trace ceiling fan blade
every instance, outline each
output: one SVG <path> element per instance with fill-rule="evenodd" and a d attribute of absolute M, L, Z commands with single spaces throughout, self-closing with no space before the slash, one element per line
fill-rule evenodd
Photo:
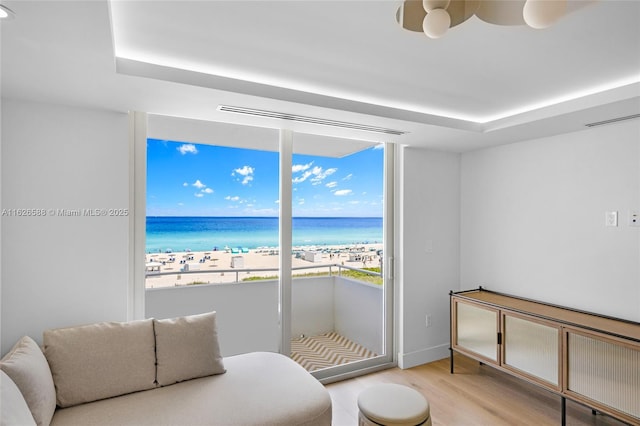
<path fill-rule="evenodd" d="M 411 31 L 419 32 L 423 32 L 423 21 L 426 15 L 426 11 L 423 7 L 421 0 L 405 0 L 398 10 L 397 9 L 396 18 L 397 22 L 404 28 Z"/>
<path fill-rule="evenodd" d="M 476 14 L 481 2 L 480 0 L 451 0 L 447 10 L 451 18 L 451 23 L 450 27 L 453 27 L 464 22 L 465 21 L 475 14 Z"/>
<path fill-rule="evenodd" d="M 500 0 L 482 0 L 478 9 L 476 12 L 476 16 L 485 22 L 500 25 L 526 25 L 523 16 L 523 11 L 525 0 L 512 0 L 508 1 Z"/>
<path fill-rule="evenodd" d="M 405 0 L 396 12 L 396 20 L 405 29 L 417 32 L 423 32 L 423 21 L 427 13 L 424 8 L 421 0 Z M 475 14 L 482 0 L 452 0 L 446 9 L 451 18 L 451 28 L 465 21 Z"/>

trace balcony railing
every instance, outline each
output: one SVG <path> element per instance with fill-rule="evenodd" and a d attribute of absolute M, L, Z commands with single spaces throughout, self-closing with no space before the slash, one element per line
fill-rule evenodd
<path fill-rule="evenodd" d="M 198 276 L 208 274 L 224 274 L 228 273 L 235 274 L 235 283 L 244 282 L 240 280 L 240 274 L 248 275 L 254 273 L 273 272 L 275 276 L 279 275 L 279 268 L 232 268 L 230 269 L 202 270 L 198 270 L 188 271 L 190 270 L 163 272 L 149 271 L 145 274 L 147 279 L 155 277 L 168 276 L 174 275 L 178 276 Z M 293 272 L 303 270 L 313 270 L 315 271 L 324 269 L 328 270 L 326 274 L 331 277 L 334 276 L 334 272 L 337 268 L 337 276 L 342 276 L 344 270 L 351 271 L 355 271 L 363 274 L 382 278 L 382 273 L 365 269 L 335 263 L 333 264 L 328 264 L 308 266 L 296 267 L 291 268 Z M 185 284 L 176 284 L 176 286 L 183 285 L 189 285 L 190 283 Z M 260 276 L 256 276 L 255 279 L 260 279 Z M 295 273 L 292 275 L 295 277 Z"/>
<path fill-rule="evenodd" d="M 183 285 L 146 289 L 146 317 L 167 318 L 211 311 L 217 311 L 218 330 L 222 353 L 226 356 L 253 351 L 279 351 L 279 305 L 278 280 L 273 278 L 253 281 L 240 281 L 241 273 L 277 272 L 277 269 L 234 269 L 210 271 L 186 271 L 178 273 L 189 276 L 223 272 L 237 274 L 234 282 L 213 284 Z M 384 313 L 383 286 L 347 277 L 347 270 L 381 278 L 380 273 L 338 264 L 295 267 L 295 271 L 326 269 L 327 273 L 320 276 L 292 277 L 292 336 L 313 336 L 331 332 L 337 333 L 377 354 L 384 353 L 383 317 Z M 179 272 L 152 274 L 155 275 L 174 275 Z"/>

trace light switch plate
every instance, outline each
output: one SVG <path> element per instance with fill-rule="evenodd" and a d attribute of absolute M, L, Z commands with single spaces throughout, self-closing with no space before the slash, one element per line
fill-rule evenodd
<path fill-rule="evenodd" d="M 618 212 L 616 211 L 607 211 L 605 214 L 605 226 L 608 227 L 617 227 L 618 225 Z"/>

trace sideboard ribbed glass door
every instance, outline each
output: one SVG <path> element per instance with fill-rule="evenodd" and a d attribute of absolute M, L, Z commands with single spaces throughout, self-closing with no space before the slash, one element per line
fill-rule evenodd
<path fill-rule="evenodd" d="M 456 309 L 457 314 L 456 321 L 457 327 L 456 334 L 457 338 L 456 343 L 458 347 L 475 353 L 495 362 L 498 363 L 498 347 L 497 343 L 498 321 L 498 312 L 471 304 L 456 302 Z"/>
<path fill-rule="evenodd" d="M 525 373 L 553 384 L 556 389 L 559 385 L 559 344 L 560 332 L 559 328 L 522 318 L 504 314 L 504 357 L 503 362 L 505 366 L 515 368 Z"/>

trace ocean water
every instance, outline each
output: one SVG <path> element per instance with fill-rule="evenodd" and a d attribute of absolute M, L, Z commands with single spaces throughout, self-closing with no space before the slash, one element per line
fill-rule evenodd
<path fill-rule="evenodd" d="M 225 246 L 253 248 L 262 247 L 276 247 L 278 243 L 278 218 L 274 217 L 146 217 L 146 251 L 150 253 L 169 250 L 182 251 L 189 249 L 193 251 L 222 250 Z M 339 245 L 363 243 L 381 243 L 383 236 L 383 218 L 333 218 L 293 218 L 293 246 L 326 245 Z"/>

